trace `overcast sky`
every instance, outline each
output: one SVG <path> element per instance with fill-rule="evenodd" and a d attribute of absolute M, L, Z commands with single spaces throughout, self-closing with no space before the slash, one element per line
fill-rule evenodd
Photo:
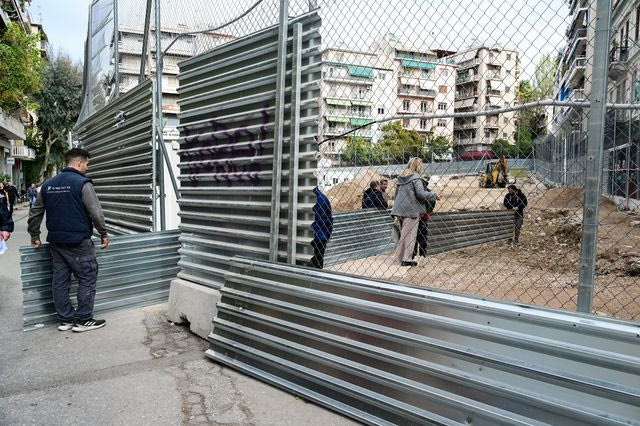
<path fill-rule="evenodd" d="M 521 52 L 521 64 L 525 71 L 524 76 L 529 77 L 541 55 L 561 49 L 565 44 L 564 34 L 568 21 L 568 10 L 564 0 L 350 0 L 321 0 L 316 2 L 322 7 L 324 45 L 335 45 L 342 42 L 348 47 L 363 49 L 388 32 L 414 46 L 429 46 L 455 50 L 477 43 L 498 43 L 505 47 L 517 49 Z M 30 9 L 32 16 L 37 19 L 41 18 L 53 49 L 65 51 L 77 61 L 82 61 L 84 40 L 86 36 L 88 9 L 91 0 L 33 0 Z M 218 0 L 164 0 L 168 6 L 163 9 L 173 15 L 186 15 L 178 21 L 190 22 L 188 17 L 196 16 L 200 28 L 203 22 L 218 25 L 253 4 L 256 0 L 237 0 L 233 2 Z M 251 19 L 263 23 L 272 20 L 276 15 L 271 9 L 277 8 L 278 0 L 266 0 L 255 11 Z M 128 10 L 128 4 L 135 4 L 134 9 L 144 4 L 144 0 L 120 0 L 121 8 L 128 18 L 142 18 L 142 14 Z M 296 13 L 307 6 L 308 0 L 289 0 Z"/>

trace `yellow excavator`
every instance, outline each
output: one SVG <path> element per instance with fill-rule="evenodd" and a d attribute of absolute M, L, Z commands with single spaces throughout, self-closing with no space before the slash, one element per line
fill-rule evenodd
<path fill-rule="evenodd" d="M 487 161 L 485 169 L 480 178 L 480 187 L 483 188 L 495 188 L 493 187 L 505 188 L 509 182 L 509 178 L 508 173 L 506 159 L 502 154 L 498 160 Z"/>

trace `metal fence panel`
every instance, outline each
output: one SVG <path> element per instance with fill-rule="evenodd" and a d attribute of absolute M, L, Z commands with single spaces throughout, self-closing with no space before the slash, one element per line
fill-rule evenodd
<path fill-rule="evenodd" d="M 387 210 L 364 209 L 359 211 L 338 213 L 334 215 L 334 229 L 325 253 L 325 265 L 329 266 L 341 262 L 369 257 L 391 252 L 395 249 L 395 243 L 391 242 L 390 237 L 393 224 L 393 219 Z M 498 240 L 508 240 L 512 235 L 514 223 L 514 213 L 509 211 L 487 211 L 485 212 L 450 212 L 434 213 L 431 217 L 428 227 L 427 234 L 428 246 L 426 252 L 430 255 Z"/>
<path fill-rule="evenodd" d="M 99 269 L 95 302 L 94 314 L 98 315 L 117 310 L 127 309 L 166 302 L 168 298 L 170 280 L 175 278 L 178 271 L 179 249 L 180 245 L 178 241 L 179 231 L 173 230 L 115 237 L 111 238 L 109 247 L 104 250 L 97 248 L 96 252 Z M 43 244 L 38 250 L 28 246 L 20 247 L 23 302 L 23 328 L 28 331 L 57 321 L 52 296 L 52 263 L 48 244 Z M 74 280 L 71 289 L 71 297 L 74 302 L 77 285 Z"/>
<path fill-rule="evenodd" d="M 114 235 L 153 231 L 153 173 L 152 162 L 153 86 L 152 81 L 148 80 L 104 107 L 76 126 L 75 131 L 82 147 L 92 154 L 88 175 L 92 180 L 104 211 L 107 228 Z"/>
<path fill-rule="evenodd" d="M 179 277 L 211 287 L 221 287 L 230 256 L 244 254 L 263 259 L 268 258 L 272 206 L 273 160 L 275 115 L 278 27 L 272 27 L 228 43 L 180 64 L 180 164 L 181 198 L 180 203 L 182 256 Z M 299 170 L 296 213 L 299 225 L 295 231 L 297 242 L 293 251 L 297 262 L 308 262 L 312 203 L 316 201 L 312 191 L 315 185 L 312 173 L 315 167 L 318 104 L 319 54 L 318 14 L 311 13 L 290 21 L 287 41 L 283 147 L 280 203 L 281 209 L 279 224 L 279 258 L 284 261 L 287 257 L 290 203 L 293 193 L 289 191 L 291 134 L 298 134 L 299 153 L 297 157 Z M 294 27 L 301 25 L 301 39 L 300 66 L 293 68 L 295 39 Z M 292 108 L 292 84 L 299 75 L 299 118 L 294 113 L 298 108 Z"/>
<path fill-rule="evenodd" d="M 226 276 L 207 356 L 369 424 L 554 424 L 573 425 L 596 424 L 639 424 L 640 414 L 640 350 L 637 344 L 637 325 L 620 321 L 458 295 L 438 291 L 254 260 L 234 258 L 230 272 Z"/>

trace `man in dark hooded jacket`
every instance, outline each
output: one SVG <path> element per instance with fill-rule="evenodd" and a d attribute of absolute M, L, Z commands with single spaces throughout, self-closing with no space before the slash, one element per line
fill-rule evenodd
<path fill-rule="evenodd" d="M 508 186 L 508 193 L 505 197 L 503 202 L 504 208 L 515 210 L 514 221 L 514 235 L 511 242 L 518 245 L 521 229 L 523 224 L 524 210 L 528 203 L 526 196 L 519 188 L 512 184 Z"/>
<path fill-rule="evenodd" d="M 379 183 L 375 180 L 371 181 L 368 189 L 364 191 L 362 201 L 362 208 L 376 208 L 382 210 L 388 209 L 388 204 L 379 188 Z"/>

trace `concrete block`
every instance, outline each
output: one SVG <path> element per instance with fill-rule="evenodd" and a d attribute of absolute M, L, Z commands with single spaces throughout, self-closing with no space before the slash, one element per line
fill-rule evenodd
<path fill-rule="evenodd" d="M 206 339 L 213 329 L 212 321 L 217 312 L 216 304 L 221 298 L 221 293 L 217 290 L 210 288 L 181 279 L 171 281 L 167 316 L 169 320 L 175 323 L 182 323 L 186 321 L 190 322 L 190 330 L 195 334 Z"/>

